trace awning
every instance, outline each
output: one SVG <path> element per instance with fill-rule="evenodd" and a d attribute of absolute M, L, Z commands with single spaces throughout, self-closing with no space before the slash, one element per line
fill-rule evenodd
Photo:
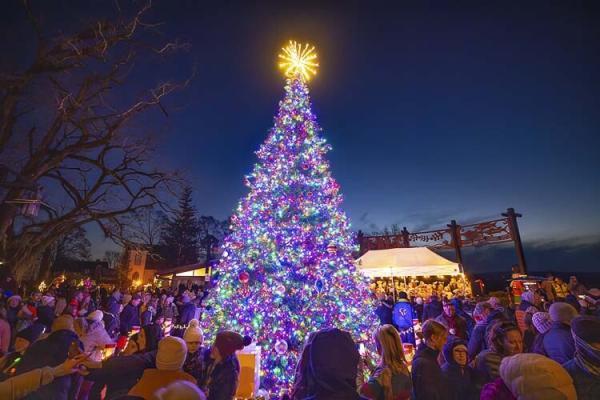
<path fill-rule="evenodd" d="M 460 275 L 460 271 L 459 264 L 451 261 L 439 255 L 425 247 L 418 247 L 414 248 L 398 248 L 382 250 L 370 250 L 355 261 L 358 270 L 365 275 L 371 278 L 397 276 L 401 277 L 406 276 L 429 276 Z"/>

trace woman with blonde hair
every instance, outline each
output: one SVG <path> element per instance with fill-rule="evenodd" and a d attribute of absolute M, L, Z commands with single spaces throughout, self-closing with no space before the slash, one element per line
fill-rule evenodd
<path fill-rule="evenodd" d="M 397 330 L 391 325 L 387 324 L 379 327 L 373 335 L 377 351 L 380 356 L 380 360 L 375 371 L 367 383 L 360 388 L 360 394 L 364 397 L 375 400 L 404 400 L 410 398 L 412 390 L 412 383 L 409 371 L 407 365 L 400 336 Z"/>

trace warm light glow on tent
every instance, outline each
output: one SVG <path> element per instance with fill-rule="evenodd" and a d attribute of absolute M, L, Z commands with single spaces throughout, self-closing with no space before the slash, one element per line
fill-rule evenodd
<path fill-rule="evenodd" d="M 427 248 L 423 247 L 416 248 L 400 248 L 381 250 L 371 250 L 356 260 L 356 264 L 359 271 L 366 276 L 372 278 L 380 277 L 429 276 L 445 276 L 449 275 L 453 276 L 462 275 L 459 264 L 446 259 Z"/>

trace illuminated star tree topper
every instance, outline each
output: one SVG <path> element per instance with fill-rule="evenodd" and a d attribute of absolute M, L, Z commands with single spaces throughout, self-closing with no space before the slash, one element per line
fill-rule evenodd
<path fill-rule="evenodd" d="M 305 81 L 310 80 L 316 73 L 319 66 L 317 62 L 317 55 L 314 46 L 307 44 L 302 45 L 292 40 L 290 40 L 287 46 L 282 48 L 282 52 L 278 56 L 280 60 L 279 67 L 283 70 L 286 77 L 291 78 L 298 76 Z"/>

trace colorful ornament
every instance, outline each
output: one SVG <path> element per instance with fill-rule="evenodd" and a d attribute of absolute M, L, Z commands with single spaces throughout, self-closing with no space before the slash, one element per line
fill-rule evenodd
<path fill-rule="evenodd" d="M 281 284 L 276 287 L 275 292 L 277 295 L 282 296 L 285 294 L 286 290 L 286 289 L 285 285 Z"/>
<path fill-rule="evenodd" d="M 321 293 L 324 287 L 324 283 L 322 279 L 317 279 L 315 283 L 315 288 L 317 292 L 317 293 Z"/>
<path fill-rule="evenodd" d="M 288 345 L 287 341 L 280 339 L 278 339 L 275 343 L 274 348 L 277 354 L 282 355 L 286 353 L 288 349 Z"/>
<path fill-rule="evenodd" d="M 337 251 L 337 246 L 335 244 L 331 243 L 327 246 L 327 252 L 330 254 L 335 254 Z"/>
<path fill-rule="evenodd" d="M 241 283 L 246 284 L 249 282 L 250 276 L 248 272 L 244 271 L 243 271 L 239 273 L 238 278 Z"/>

